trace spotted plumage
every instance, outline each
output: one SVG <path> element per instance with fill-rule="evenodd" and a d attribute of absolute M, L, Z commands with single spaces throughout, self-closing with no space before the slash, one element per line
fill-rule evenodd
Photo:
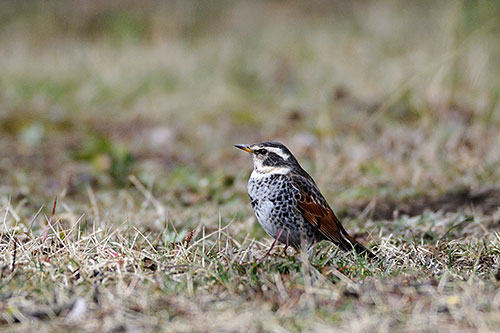
<path fill-rule="evenodd" d="M 345 251 L 354 250 L 358 253 L 365 253 L 371 257 L 375 256 L 347 233 L 333 212 L 312 178 L 300 165 L 291 152 L 282 144 L 278 142 L 263 142 L 250 145 L 236 145 L 236 147 L 251 153 L 253 157 L 254 168 L 248 183 L 248 192 L 252 206 L 258 221 L 266 233 L 280 242 L 298 248 L 304 243 L 308 247 L 322 240 L 330 240 Z"/>

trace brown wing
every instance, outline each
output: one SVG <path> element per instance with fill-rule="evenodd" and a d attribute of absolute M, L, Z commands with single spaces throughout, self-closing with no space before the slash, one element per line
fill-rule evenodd
<path fill-rule="evenodd" d="M 310 179 L 300 176 L 292 177 L 293 182 L 299 193 L 297 204 L 305 219 L 312 224 L 329 240 L 333 242 L 345 251 L 349 251 L 353 249 L 358 253 L 367 252 L 369 256 L 375 256 L 347 233 L 334 213 L 318 189 L 315 183 Z"/>
<path fill-rule="evenodd" d="M 294 183 L 299 192 L 298 202 L 298 206 L 306 220 L 311 223 L 328 239 L 337 243 L 340 243 L 342 238 L 342 233 L 341 229 L 343 229 L 339 221 L 320 193 L 315 188 L 316 186 L 305 179 L 295 178 Z"/>

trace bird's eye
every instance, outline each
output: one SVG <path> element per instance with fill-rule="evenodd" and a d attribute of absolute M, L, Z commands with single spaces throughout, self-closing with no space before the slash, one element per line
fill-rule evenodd
<path fill-rule="evenodd" d="M 259 149 L 254 152 L 258 153 L 256 154 L 263 155 L 267 153 L 267 150 L 265 149 Z"/>

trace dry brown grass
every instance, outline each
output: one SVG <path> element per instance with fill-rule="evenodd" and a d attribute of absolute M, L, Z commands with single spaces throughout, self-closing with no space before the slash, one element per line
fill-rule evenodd
<path fill-rule="evenodd" d="M 75 1 L 63 6 L 35 1 L 1 3 L 0 46 L 0 329 L 18 331 L 134 331 L 452 331 L 495 331 L 500 325 L 499 261 L 500 119 L 499 9 L 495 2 L 455 2 L 402 4 L 394 1 L 317 3 L 281 2 L 182 2 L 176 3 Z M 377 252 L 383 260 L 375 263 L 340 252 L 332 245 L 321 243 L 312 255 L 283 253 L 280 246 L 267 259 L 262 259 L 271 242 L 255 221 L 246 197 L 246 183 L 252 163 L 232 147 L 232 143 L 248 143 L 266 139 L 280 140 L 287 144 L 314 178 L 351 233 Z M 53 217 L 51 211 L 55 196 L 58 203 Z"/>

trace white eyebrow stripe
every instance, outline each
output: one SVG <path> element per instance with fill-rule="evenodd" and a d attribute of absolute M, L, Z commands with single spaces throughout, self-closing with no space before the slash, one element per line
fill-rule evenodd
<path fill-rule="evenodd" d="M 287 160 L 289 157 L 289 155 L 284 152 L 279 148 L 275 147 L 266 147 L 265 149 L 278 155 L 285 160 Z"/>

